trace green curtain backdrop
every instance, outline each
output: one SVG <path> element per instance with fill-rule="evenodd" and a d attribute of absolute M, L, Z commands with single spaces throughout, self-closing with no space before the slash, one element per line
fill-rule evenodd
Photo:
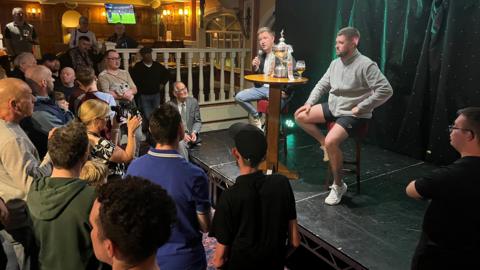
<path fill-rule="evenodd" d="M 334 44 L 336 33 L 340 28 L 350 25 L 359 29 L 361 33 L 359 50 L 376 62 L 390 82 L 394 90 L 394 95 L 387 103 L 375 110 L 370 128 L 369 141 L 391 150 L 441 164 L 448 163 L 458 156 L 449 145 L 449 136 L 447 127 L 456 117 L 456 110 L 468 106 L 480 106 L 480 1 L 476 0 L 300 0 L 277 0 L 275 14 L 276 20 L 274 28 L 276 32 L 285 29 L 287 43 L 293 44 L 295 59 L 306 59 L 307 69 L 304 75 L 311 80 L 305 87 L 297 88 L 292 107 L 296 108 L 304 103 L 311 90 L 326 70 L 331 60 L 335 58 Z"/>

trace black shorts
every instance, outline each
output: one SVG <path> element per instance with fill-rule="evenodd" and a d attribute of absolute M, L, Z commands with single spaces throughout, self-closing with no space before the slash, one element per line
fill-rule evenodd
<path fill-rule="evenodd" d="M 344 128 L 350 137 L 355 136 L 358 129 L 363 125 L 368 122 L 369 119 L 365 118 L 359 118 L 351 116 L 343 116 L 337 117 L 333 116 L 333 115 L 329 108 L 328 103 L 321 103 L 323 114 L 326 121 L 327 122 L 334 122 L 338 124 Z"/>

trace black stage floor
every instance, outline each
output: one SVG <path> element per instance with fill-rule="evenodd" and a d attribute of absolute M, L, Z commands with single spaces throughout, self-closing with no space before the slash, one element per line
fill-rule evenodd
<path fill-rule="evenodd" d="M 318 145 L 308 135 L 298 130 L 288 136 L 288 155 L 285 161 L 282 149 L 280 153 L 281 159 L 289 168 L 297 171 L 300 175 L 300 179 L 291 181 L 297 205 L 297 216 L 302 235 L 302 245 L 323 259 L 335 269 L 408 269 L 419 235 L 426 203 L 413 200 L 405 196 L 405 188 L 409 180 L 435 168 L 435 166 L 370 145 L 362 145 L 362 153 L 361 192 L 356 194 L 355 175 L 344 177 L 349 189 L 339 206 L 328 206 L 323 202 L 328 193 L 325 189 L 324 184 L 327 163 L 321 161 L 322 153 Z M 239 173 L 233 158 L 230 154 L 230 149 L 233 144 L 226 131 L 217 131 L 202 134 L 202 145 L 191 150 L 191 160 L 206 170 L 217 187 L 225 187 L 233 184 Z M 346 157 L 353 155 L 353 141 L 347 141 L 343 148 Z M 216 189 L 212 187 L 213 199 L 215 199 Z"/>

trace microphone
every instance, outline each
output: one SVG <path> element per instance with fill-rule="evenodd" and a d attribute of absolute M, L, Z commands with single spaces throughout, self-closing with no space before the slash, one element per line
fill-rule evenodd
<path fill-rule="evenodd" d="M 261 57 L 264 53 L 264 51 L 260 49 L 257 52 L 257 56 L 254 58 L 257 58 L 259 62 L 259 64 L 260 66 L 261 58 Z M 259 67 L 259 66 L 251 66 L 253 67 L 255 72 L 258 71 Z"/>

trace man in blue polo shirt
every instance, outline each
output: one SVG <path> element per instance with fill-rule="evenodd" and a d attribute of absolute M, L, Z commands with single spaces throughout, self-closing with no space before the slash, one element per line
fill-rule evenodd
<path fill-rule="evenodd" d="M 155 148 L 150 149 L 147 154 L 133 161 L 127 170 L 127 175 L 138 176 L 148 179 L 166 189 L 176 203 L 177 213 L 177 222 L 167 243 L 158 249 L 157 256 L 157 261 L 161 269 L 177 269 L 181 270 L 192 269 L 207 269 L 205 253 L 202 243 L 202 232 L 208 232 L 210 225 L 210 204 L 208 196 L 208 182 L 206 174 L 198 167 L 188 162 L 177 152 L 179 141 L 183 139 L 184 131 L 180 114 L 178 109 L 168 104 L 164 104 L 152 112 L 149 124 L 150 131 L 156 142 Z"/>

